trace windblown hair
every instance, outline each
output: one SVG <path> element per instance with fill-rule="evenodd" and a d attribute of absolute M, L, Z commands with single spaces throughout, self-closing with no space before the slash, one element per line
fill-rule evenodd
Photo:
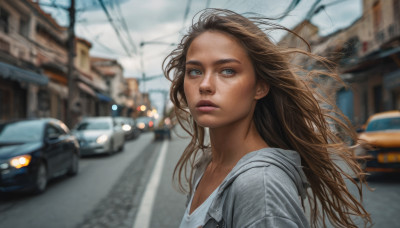
<path fill-rule="evenodd" d="M 208 9 L 203 11 L 193 23 L 188 32 L 182 39 L 178 47 L 169 54 L 164 61 L 163 66 L 165 76 L 172 82 L 170 94 L 177 120 L 183 128 L 191 137 L 191 141 L 183 153 L 174 170 L 174 178 L 177 178 L 181 190 L 191 192 L 193 187 L 191 183 L 198 158 L 203 156 L 210 147 L 205 140 L 205 129 L 196 123 L 188 111 L 188 106 L 183 87 L 185 74 L 185 65 L 188 49 L 194 39 L 206 31 L 219 31 L 235 37 L 244 48 L 252 62 L 257 80 L 266 82 L 270 87 L 268 95 L 257 101 L 253 119 L 259 133 L 267 144 L 271 147 L 294 150 L 300 154 L 303 170 L 306 175 L 312 191 L 308 191 L 308 202 L 310 206 L 311 214 L 310 222 L 313 227 L 326 226 L 326 217 L 336 227 L 357 227 L 352 216 L 362 217 L 365 226 L 372 221 L 370 216 L 357 198 L 350 193 L 344 179 L 349 179 L 357 188 L 362 201 L 362 184 L 366 182 L 364 175 L 353 154 L 351 149 L 331 126 L 337 126 L 354 140 L 356 135 L 350 124 L 343 115 L 335 111 L 336 107 L 333 102 L 328 99 L 326 94 L 321 94 L 318 85 L 318 78 L 327 77 L 340 81 L 339 77 L 334 71 L 334 65 L 326 59 L 312 54 L 310 50 L 283 48 L 271 42 L 267 32 L 273 29 L 281 29 L 289 32 L 296 36 L 309 46 L 305 40 L 292 31 L 281 26 L 271 23 L 269 19 L 258 15 L 246 17 L 228 10 Z M 301 54 L 319 63 L 319 70 L 306 71 L 290 63 L 293 54 Z M 342 160 L 360 180 L 359 184 L 336 163 Z M 185 188 L 189 184 L 189 189 Z"/>

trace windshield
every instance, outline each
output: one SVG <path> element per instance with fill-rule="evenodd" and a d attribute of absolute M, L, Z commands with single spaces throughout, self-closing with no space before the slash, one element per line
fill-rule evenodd
<path fill-rule="evenodd" d="M 82 123 L 78 125 L 76 129 L 79 131 L 86 130 L 108 130 L 112 127 L 111 126 L 109 122 L 110 121 L 103 120 L 100 120 L 96 121 L 87 121 Z"/>
<path fill-rule="evenodd" d="M 41 141 L 43 133 L 43 123 L 36 121 L 22 121 L 18 122 L 15 122 L 0 124 L 0 143 L 19 143 L 34 142 Z"/>
<path fill-rule="evenodd" d="M 372 120 L 368 125 L 366 129 L 367 133 L 369 131 L 375 131 L 394 130 L 400 130 L 400 117 L 395 117 L 397 118 L 387 118 Z"/>

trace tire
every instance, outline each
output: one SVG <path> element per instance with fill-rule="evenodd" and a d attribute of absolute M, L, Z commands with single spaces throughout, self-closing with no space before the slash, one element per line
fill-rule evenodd
<path fill-rule="evenodd" d="M 47 173 L 47 169 L 44 163 L 42 162 L 41 162 L 38 167 L 36 174 L 35 181 L 35 185 L 33 191 L 34 194 L 39 194 L 43 193 L 46 189 L 48 180 Z"/>
<path fill-rule="evenodd" d="M 71 165 L 67 173 L 67 175 L 72 176 L 76 176 L 79 171 L 79 156 L 75 153 L 73 153 L 72 158 Z"/>
<path fill-rule="evenodd" d="M 121 152 L 124 150 L 125 140 L 120 147 L 119 150 Z"/>

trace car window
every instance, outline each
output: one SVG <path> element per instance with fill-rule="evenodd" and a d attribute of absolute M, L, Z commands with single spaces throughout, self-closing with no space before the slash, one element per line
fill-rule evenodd
<path fill-rule="evenodd" d="M 58 135 L 58 136 L 62 134 L 61 130 L 54 126 L 50 124 L 46 126 L 45 135 L 47 137 L 49 137 L 51 135 Z"/>
<path fill-rule="evenodd" d="M 20 143 L 40 141 L 42 140 L 43 130 L 43 123 L 36 121 L 18 121 L 20 122 L 15 122 L 0 124 L 0 143 Z"/>
<path fill-rule="evenodd" d="M 393 130 L 400 130 L 400 117 L 395 117 L 397 118 L 385 118 L 373 120 L 369 123 L 366 129 L 367 133 L 369 131 L 374 131 Z"/>
<path fill-rule="evenodd" d="M 79 131 L 84 130 L 108 130 L 111 128 L 110 123 L 110 122 L 105 120 L 103 121 L 100 120 L 96 121 L 86 121 L 79 124 L 76 129 Z"/>

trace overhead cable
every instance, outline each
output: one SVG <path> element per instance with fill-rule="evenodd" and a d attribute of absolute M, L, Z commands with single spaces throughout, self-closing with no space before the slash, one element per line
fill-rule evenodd
<path fill-rule="evenodd" d="M 129 57 L 132 57 L 131 53 L 130 53 L 128 48 L 127 47 L 127 46 L 122 38 L 120 33 L 118 29 L 114 23 L 113 19 L 107 9 L 105 5 L 103 0 L 98 0 L 109 21 L 109 22 L 113 28 L 116 33 L 121 45 L 122 45 L 125 51 Z"/>

